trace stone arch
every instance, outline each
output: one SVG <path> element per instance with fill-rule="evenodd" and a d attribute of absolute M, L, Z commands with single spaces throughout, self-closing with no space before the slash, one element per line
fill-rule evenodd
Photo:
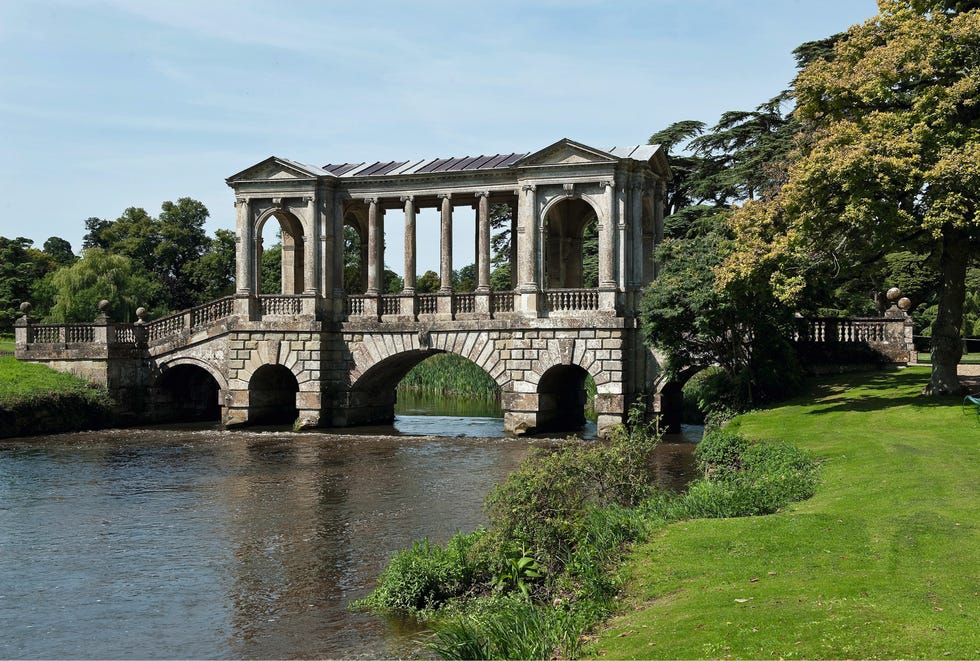
<path fill-rule="evenodd" d="M 348 378 L 352 388 L 363 386 L 362 378 L 376 366 L 395 357 L 406 355 L 415 359 L 411 366 L 436 353 L 454 353 L 473 362 L 490 375 L 502 390 L 509 386 L 511 379 L 494 346 L 494 338 L 487 331 L 428 332 L 423 329 L 414 333 L 359 333 L 360 340 L 347 342 L 354 362 Z"/>
<path fill-rule="evenodd" d="M 292 371 L 283 365 L 270 363 L 263 365 L 251 373 L 248 382 L 249 401 L 248 406 L 248 420 L 249 424 L 262 423 L 270 423 L 275 424 L 292 423 L 299 417 L 299 408 L 297 404 L 297 396 L 300 390 L 298 381 Z"/>
<path fill-rule="evenodd" d="M 313 392 L 319 390 L 319 380 L 304 369 L 304 361 L 299 355 L 304 349 L 302 340 L 267 339 L 257 341 L 255 349 L 250 352 L 238 376 L 238 380 L 248 384 L 257 370 L 266 365 L 278 365 L 287 369 L 292 373 L 298 384 L 300 392 Z"/>
<path fill-rule="evenodd" d="M 227 382 L 219 371 L 206 361 L 192 357 L 178 357 L 160 365 L 151 388 L 156 420 L 179 421 L 219 420 L 222 414 L 224 394 L 227 390 Z"/>
<path fill-rule="evenodd" d="M 158 382 L 161 377 L 169 370 L 180 365 L 186 365 L 198 367 L 209 373 L 212 378 L 214 378 L 220 389 L 225 392 L 228 388 L 228 382 L 222 370 L 210 362 L 194 356 L 185 356 L 177 355 L 158 363 L 157 367 L 159 371 L 156 376 L 155 382 Z"/>
<path fill-rule="evenodd" d="M 595 265 L 596 272 L 592 274 L 585 264 L 587 245 L 593 233 L 596 244 L 598 240 L 598 229 L 603 217 L 601 206 L 589 195 L 564 194 L 548 201 L 542 210 L 543 252 L 543 287 L 548 288 L 570 288 L 595 287 L 598 283 L 598 260 Z"/>
<path fill-rule="evenodd" d="M 394 335 L 390 333 L 363 333 L 349 340 L 348 344 L 353 362 L 349 375 L 349 388 L 346 405 L 347 424 L 361 424 L 393 421 L 397 386 L 412 368 L 431 356 L 442 353 L 453 353 L 473 362 L 490 375 L 502 392 L 511 382 L 502 362 L 497 358 L 493 341 L 486 332 L 427 332 L 423 330 L 415 333 L 403 333 Z"/>
<path fill-rule="evenodd" d="M 285 295 L 300 294 L 305 290 L 305 244 L 306 238 L 302 221 L 284 206 L 267 210 L 256 219 L 254 233 L 256 246 L 255 253 L 257 293 L 262 291 L 262 283 L 261 279 L 263 247 L 262 242 L 262 231 L 265 224 L 270 218 L 276 218 L 282 231 L 281 294 Z"/>

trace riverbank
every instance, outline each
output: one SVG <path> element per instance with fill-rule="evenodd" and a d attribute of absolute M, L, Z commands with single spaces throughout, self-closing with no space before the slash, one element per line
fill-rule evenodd
<path fill-rule="evenodd" d="M 623 597 L 626 615 L 613 619 L 594 641 L 592 654 L 615 658 L 980 658 L 980 631 L 975 624 L 980 605 L 980 509 L 977 504 L 980 475 L 980 426 L 975 415 L 964 415 L 960 398 L 930 399 L 918 395 L 930 375 L 924 367 L 897 371 L 819 379 L 808 396 L 736 419 L 733 427 L 751 439 L 788 442 L 811 450 L 822 462 L 821 483 L 814 497 L 775 515 L 748 518 L 690 520 L 671 524 L 634 550 L 626 568 L 632 579 Z"/>
<path fill-rule="evenodd" d="M 12 437 L 101 428 L 114 423 L 113 402 L 106 391 L 92 386 L 83 380 L 69 374 L 61 373 L 42 365 L 21 362 L 12 357 L 2 356 L 0 360 L 0 438 Z"/>

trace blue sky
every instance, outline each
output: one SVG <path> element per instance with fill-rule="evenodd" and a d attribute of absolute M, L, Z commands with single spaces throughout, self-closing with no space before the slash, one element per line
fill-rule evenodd
<path fill-rule="evenodd" d="M 597 147 L 645 143 L 650 134 L 675 121 L 695 118 L 712 124 L 723 110 L 753 108 L 782 90 L 795 74 L 791 50 L 802 42 L 829 36 L 875 14 L 875 0 L 663 0 L 603 2 L 586 0 L 464 2 L 460 1 L 373 2 L 205 0 L 0 0 L 0 235 L 31 237 L 38 247 L 50 236 L 62 236 L 79 251 L 86 217 L 117 218 L 127 206 L 140 206 L 156 216 L 163 201 L 188 196 L 203 201 L 212 213 L 207 229 L 234 228 L 233 196 L 223 179 L 273 154 L 315 164 L 534 151 L 564 136 Z M 432 266 L 420 255 L 420 270 Z"/>

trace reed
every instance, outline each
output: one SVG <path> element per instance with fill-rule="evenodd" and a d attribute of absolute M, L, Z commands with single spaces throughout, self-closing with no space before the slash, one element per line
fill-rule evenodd
<path fill-rule="evenodd" d="M 417 365 L 403 378 L 398 387 L 398 392 L 416 392 L 468 397 L 499 398 L 500 388 L 490 375 L 472 361 L 455 354 L 444 353 L 432 356 Z"/>

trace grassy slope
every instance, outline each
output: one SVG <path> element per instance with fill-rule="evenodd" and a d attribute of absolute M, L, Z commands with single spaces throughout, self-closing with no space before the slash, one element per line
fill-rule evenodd
<path fill-rule="evenodd" d="M 745 416 L 736 423 L 749 438 L 786 440 L 809 448 L 823 459 L 822 482 L 816 497 L 781 514 L 755 518 L 682 522 L 669 527 L 633 554 L 629 598 L 635 610 L 611 622 L 593 649 L 614 658 L 980 658 L 980 427 L 975 416 L 963 416 L 959 399 L 929 400 L 916 394 L 929 377 L 925 367 L 901 372 L 842 377 L 818 382 L 813 396 Z"/>
<path fill-rule="evenodd" d="M 90 386 L 83 380 L 70 374 L 61 373 L 39 364 L 21 362 L 11 357 L 0 357 L 0 406 L 13 402 L 46 396 L 55 393 L 79 392 L 84 393 L 91 391 Z"/>

